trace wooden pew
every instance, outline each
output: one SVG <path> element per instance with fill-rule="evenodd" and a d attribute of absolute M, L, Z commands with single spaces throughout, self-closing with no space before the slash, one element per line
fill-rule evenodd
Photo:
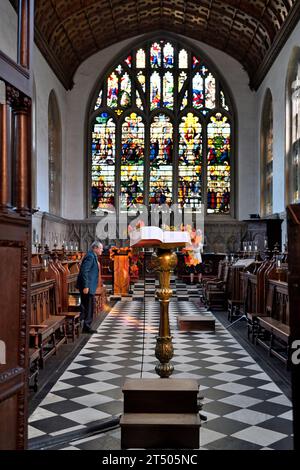
<path fill-rule="evenodd" d="M 204 286 L 204 299 L 207 307 L 222 307 L 226 304 L 227 298 L 228 277 L 229 269 L 229 263 L 226 261 L 220 261 L 221 280 L 213 281 L 207 281 Z"/>
<path fill-rule="evenodd" d="M 258 325 L 255 339 L 256 343 L 261 345 L 267 349 L 270 355 L 274 355 L 289 366 L 291 341 L 289 314 L 288 283 L 270 279 L 269 278 L 267 285 L 267 303 L 266 308 L 267 316 L 257 316 Z"/>
<path fill-rule="evenodd" d="M 31 347 L 40 349 L 40 365 L 43 369 L 46 359 L 56 353 L 59 347 L 66 342 L 66 336 L 65 315 L 58 315 L 57 306 L 55 280 L 46 280 L 31 285 L 31 306 L 30 333 Z"/>

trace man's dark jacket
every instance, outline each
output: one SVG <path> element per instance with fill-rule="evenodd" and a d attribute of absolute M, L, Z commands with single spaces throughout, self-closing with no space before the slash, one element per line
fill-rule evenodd
<path fill-rule="evenodd" d="M 89 288 L 89 294 L 95 294 L 98 285 L 99 269 L 98 260 L 96 254 L 90 249 L 83 259 L 80 267 L 80 271 L 77 279 L 77 283 L 76 287 L 81 291 L 85 288 Z"/>

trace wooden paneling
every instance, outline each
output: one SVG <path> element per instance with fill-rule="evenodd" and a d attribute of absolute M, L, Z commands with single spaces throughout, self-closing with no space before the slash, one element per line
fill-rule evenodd
<path fill-rule="evenodd" d="M 32 41 L 34 0 L 19 0 L 18 59 L 18 63 L 13 62 L 0 52 L 0 78 L 2 90 L 0 108 L 0 219 L 0 340 L 5 343 L 6 356 L 0 365 L 0 450 L 25 449 L 27 444 L 27 381 L 29 337 L 28 330 L 30 287 L 30 263 L 29 250 L 31 246 L 31 98 L 30 62 Z"/>
<path fill-rule="evenodd" d="M 258 87 L 299 18 L 299 0 L 242 0 L 192 0 L 188 1 L 178 0 L 163 1 L 159 0 L 121 1 L 91 0 L 84 2 L 77 0 L 70 2 L 63 0 L 39 0 L 35 14 L 35 39 L 38 46 L 57 75 L 67 89 L 72 87 L 74 74 L 80 64 L 97 51 L 117 42 L 144 33 L 151 33 L 158 28 L 165 31 L 177 33 L 201 41 L 225 52 L 241 63 L 249 75 L 253 86 Z"/>

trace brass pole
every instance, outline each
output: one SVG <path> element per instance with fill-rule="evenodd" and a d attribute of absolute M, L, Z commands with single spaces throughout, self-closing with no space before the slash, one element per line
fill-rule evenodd
<path fill-rule="evenodd" d="M 162 378 L 168 378 L 173 372 L 174 368 L 170 360 L 172 359 L 174 351 L 172 341 L 172 337 L 170 332 L 169 315 L 169 301 L 172 296 L 173 291 L 170 287 L 170 281 L 171 273 L 177 265 L 177 255 L 169 249 L 158 249 L 158 253 L 152 257 L 152 261 L 154 269 L 159 272 L 159 287 L 156 291 L 156 293 L 160 303 L 160 319 L 159 330 L 155 351 L 155 355 L 159 361 L 155 368 L 157 374 Z"/>

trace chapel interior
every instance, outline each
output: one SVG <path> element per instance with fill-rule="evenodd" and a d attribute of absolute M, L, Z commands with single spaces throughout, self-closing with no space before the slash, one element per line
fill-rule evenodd
<path fill-rule="evenodd" d="M 300 1 L 294 0 L 0 0 L 0 450 L 101 450 L 114 449 L 291 450 L 300 448 L 300 159 Z M 81 296 L 76 286 L 82 261 L 95 239 L 102 242 L 104 250 L 99 259 L 99 278 L 93 306 L 93 334 L 84 334 L 81 323 Z M 140 234 L 150 226 L 161 239 L 131 244 L 132 232 Z M 189 244 L 180 243 L 172 233 L 187 232 Z"/>

